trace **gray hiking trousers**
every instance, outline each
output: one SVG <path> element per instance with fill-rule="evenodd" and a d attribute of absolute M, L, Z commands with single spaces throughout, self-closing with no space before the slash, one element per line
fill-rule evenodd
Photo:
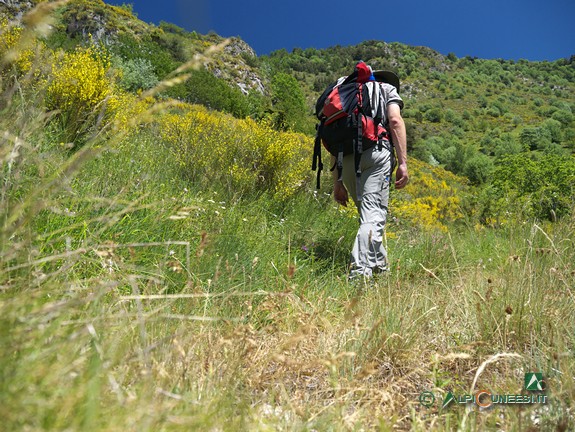
<path fill-rule="evenodd" d="M 374 273 L 388 270 L 387 254 L 383 241 L 383 235 L 388 211 L 389 195 L 389 186 L 391 174 L 391 153 L 388 148 L 375 146 L 363 152 L 360 162 L 361 176 L 357 178 L 355 171 L 353 154 L 345 156 L 343 162 L 343 181 L 349 195 L 355 203 L 359 211 L 359 228 L 353 246 L 351 257 L 350 279 L 360 276 L 368 278 Z"/>

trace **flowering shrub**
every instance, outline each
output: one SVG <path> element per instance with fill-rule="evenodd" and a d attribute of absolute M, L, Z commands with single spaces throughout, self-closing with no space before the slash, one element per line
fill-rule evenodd
<path fill-rule="evenodd" d="M 54 66 L 53 73 L 53 79 L 48 88 L 47 103 L 48 108 L 68 111 L 72 109 L 78 109 L 82 111 L 92 110 L 110 94 L 111 86 L 106 74 L 110 65 L 109 61 L 106 56 L 92 47 L 84 48 L 79 47 L 75 51 L 64 53 Z"/>
<path fill-rule="evenodd" d="M 108 103 L 113 104 L 113 85 L 108 76 L 110 61 L 106 53 L 101 51 L 91 45 L 87 48 L 78 47 L 75 51 L 63 53 L 53 66 L 52 77 L 47 87 L 46 106 L 49 110 L 57 110 L 68 141 L 74 141 L 93 124 L 98 115 L 102 113 Z"/>
<path fill-rule="evenodd" d="M 20 49 L 18 47 L 22 33 L 22 28 L 19 27 L 9 26 L 8 21 L 4 18 L 0 18 L 0 64 L 3 66 L 7 64 L 13 64 L 20 73 L 25 73 L 31 70 L 34 53 L 32 49 Z"/>
<path fill-rule="evenodd" d="M 460 199 L 461 188 L 464 183 L 463 179 L 439 167 L 434 167 L 415 159 L 410 159 L 409 163 L 410 175 L 410 182 L 405 188 L 398 192 L 392 201 L 391 206 L 391 213 L 400 220 L 405 219 L 424 228 L 446 230 L 445 222 L 455 221 L 463 217 Z"/>
<path fill-rule="evenodd" d="M 269 190 L 277 196 L 286 197 L 292 195 L 308 179 L 311 144 L 308 137 L 300 134 L 277 132 L 265 123 L 258 123 L 250 119 L 240 120 L 224 114 L 212 112 L 196 106 L 184 105 L 180 112 L 166 113 L 159 118 L 158 123 L 162 139 L 171 145 L 185 176 L 198 183 L 208 185 L 216 183 L 223 185 L 232 192 L 242 193 Z"/>
<path fill-rule="evenodd" d="M 152 97 L 142 98 L 132 93 L 122 91 L 118 91 L 108 100 L 108 108 L 110 112 L 110 116 L 114 123 L 115 130 L 126 132 L 142 123 L 149 122 L 149 114 L 148 110 L 154 105 L 155 101 Z"/>

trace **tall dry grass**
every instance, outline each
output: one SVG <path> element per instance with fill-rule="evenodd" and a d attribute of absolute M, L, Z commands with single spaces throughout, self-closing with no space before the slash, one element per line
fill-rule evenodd
<path fill-rule="evenodd" d="M 575 323 L 575 216 L 546 226 L 532 221 L 498 230 L 462 227 L 436 231 L 397 227 L 389 243 L 393 271 L 366 287 L 349 285 L 345 279 L 346 252 L 354 233 L 355 222 L 333 208 L 330 197 L 304 192 L 281 204 L 266 195 L 240 200 L 224 195 L 221 189 L 197 190 L 177 177 L 178 166 L 160 162 L 172 149 L 161 147 L 155 126 L 130 129 L 128 123 L 108 124 L 106 134 L 97 133 L 80 149 L 71 152 L 52 140 L 48 125 L 53 114 L 43 111 L 43 93 L 26 82 L 34 76 L 5 73 L 2 83 L 2 221 L 0 259 L 0 414 L 5 430 L 504 430 L 570 430 L 573 426 Z M 497 393 L 521 393 L 526 371 L 541 371 L 547 379 L 548 405 L 498 407 L 484 412 L 473 406 L 441 409 L 441 396 L 450 391 L 459 394 L 485 388 Z M 166 106 L 153 103 L 133 124 L 145 124 Z M 418 398 L 422 391 L 434 391 L 438 400 L 432 407 L 422 407 Z"/>

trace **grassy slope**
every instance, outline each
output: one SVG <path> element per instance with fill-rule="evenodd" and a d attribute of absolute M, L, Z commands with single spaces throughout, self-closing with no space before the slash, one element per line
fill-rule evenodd
<path fill-rule="evenodd" d="M 1 129 L 11 133 L 2 137 L 2 216 L 0 282 L 0 413 L 6 430 L 191 430 L 335 430 L 358 429 L 442 430 L 452 428 L 522 430 L 530 427 L 573 428 L 575 299 L 573 289 L 575 220 L 573 216 L 555 224 L 538 225 L 531 220 L 496 230 L 460 224 L 445 230 L 420 228 L 407 218 L 390 223 L 388 241 L 393 271 L 363 291 L 345 281 L 346 262 L 357 221 L 334 206 L 328 194 L 307 189 L 283 203 L 264 193 L 240 197 L 217 185 L 211 188 L 184 180 L 179 164 L 153 124 L 125 137 L 120 133 L 93 143 L 94 153 L 71 153 L 54 141 L 41 117 L 41 101 L 26 92 L 2 108 Z M 498 393 L 521 393 L 524 371 L 542 371 L 547 379 L 551 403 L 546 407 L 509 407 L 483 412 L 456 407 L 441 411 L 439 395 L 467 393 L 477 375 L 476 389 L 486 388 Z M 422 390 L 433 390 L 439 399 L 432 408 L 422 408 L 417 399 Z M 410 195 L 425 194 L 429 181 L 424 168 Z M 449 175 L 438 173 L 439 179 L 456 185 Z M 394 205 L 401 206 L 400 194 L 394 194 Z"/>
<path fill-rule="evenodd" d="M 84 164 L 71 182 L 59 177 L 55 192 L 43 195 L 44 210 L 28 216 L 12 239 L 5 238 L 1 302 L 3 419 L 9 428 L 59 429 L 72 428 L 114 430 L 260 429 L 319 430 L 373 427 L 427 430 L 462 424 L 480 429 L 491 427 L 510 429 L 532 424 L 565 424 L 573 392 L 573 261 L 574 219 L 545 227 L 529 223 L 499 230 L 458 227 L 445 232 L 396 226 L 388 244 L 394 269 L 363 292 L 345 282 L 346 257 L 356 226 L 353 219 L 337 211 L 328 196 L 303 192 L 283 207 L 265 195 L 233 201 L 220 190 L 198 190 L 183 181 L 153 131 L 145 130 Z M 505 408 L 486 413 L 455 407 L 446 411 L 419 406 L 418 396 L 422 390 L 467 392 L 482 362 L 499 353 L 514 353 L 487 366 L 475 386 L 498 392 L 520 393 L 524 371 L 543 371 L 547 378 L 552 403 L 547 407 Z M 133 295 L 153 296 L 137 301 Z"/>

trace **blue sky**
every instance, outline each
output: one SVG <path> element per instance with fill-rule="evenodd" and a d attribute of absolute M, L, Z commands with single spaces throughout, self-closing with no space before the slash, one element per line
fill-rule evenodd
<path fill-rule="evenodd" d="M 575 55 L 575 0 L 482 0 L 403 0 L 374 2 L 294 0 L 286 1 L 238 0 L 128 0 L 124 1 L 104 0 L 111 4 L 131 3 L 135 12 L 142 21 L 158 24 L 161 20 L 204 34 L 212 30 L 223 37 L 238 36 L 253 47 L 258 55 L 284 48 L 290 52 L 293 48 L 324 48 L 335 45 L 352 45 L 370 39 L 426 46 L 445 54 L 452 52 L 459 57 L 470 56 L 482 58 L 524 59 L 536 61 L 543 60 L 555 60 Z"/>

